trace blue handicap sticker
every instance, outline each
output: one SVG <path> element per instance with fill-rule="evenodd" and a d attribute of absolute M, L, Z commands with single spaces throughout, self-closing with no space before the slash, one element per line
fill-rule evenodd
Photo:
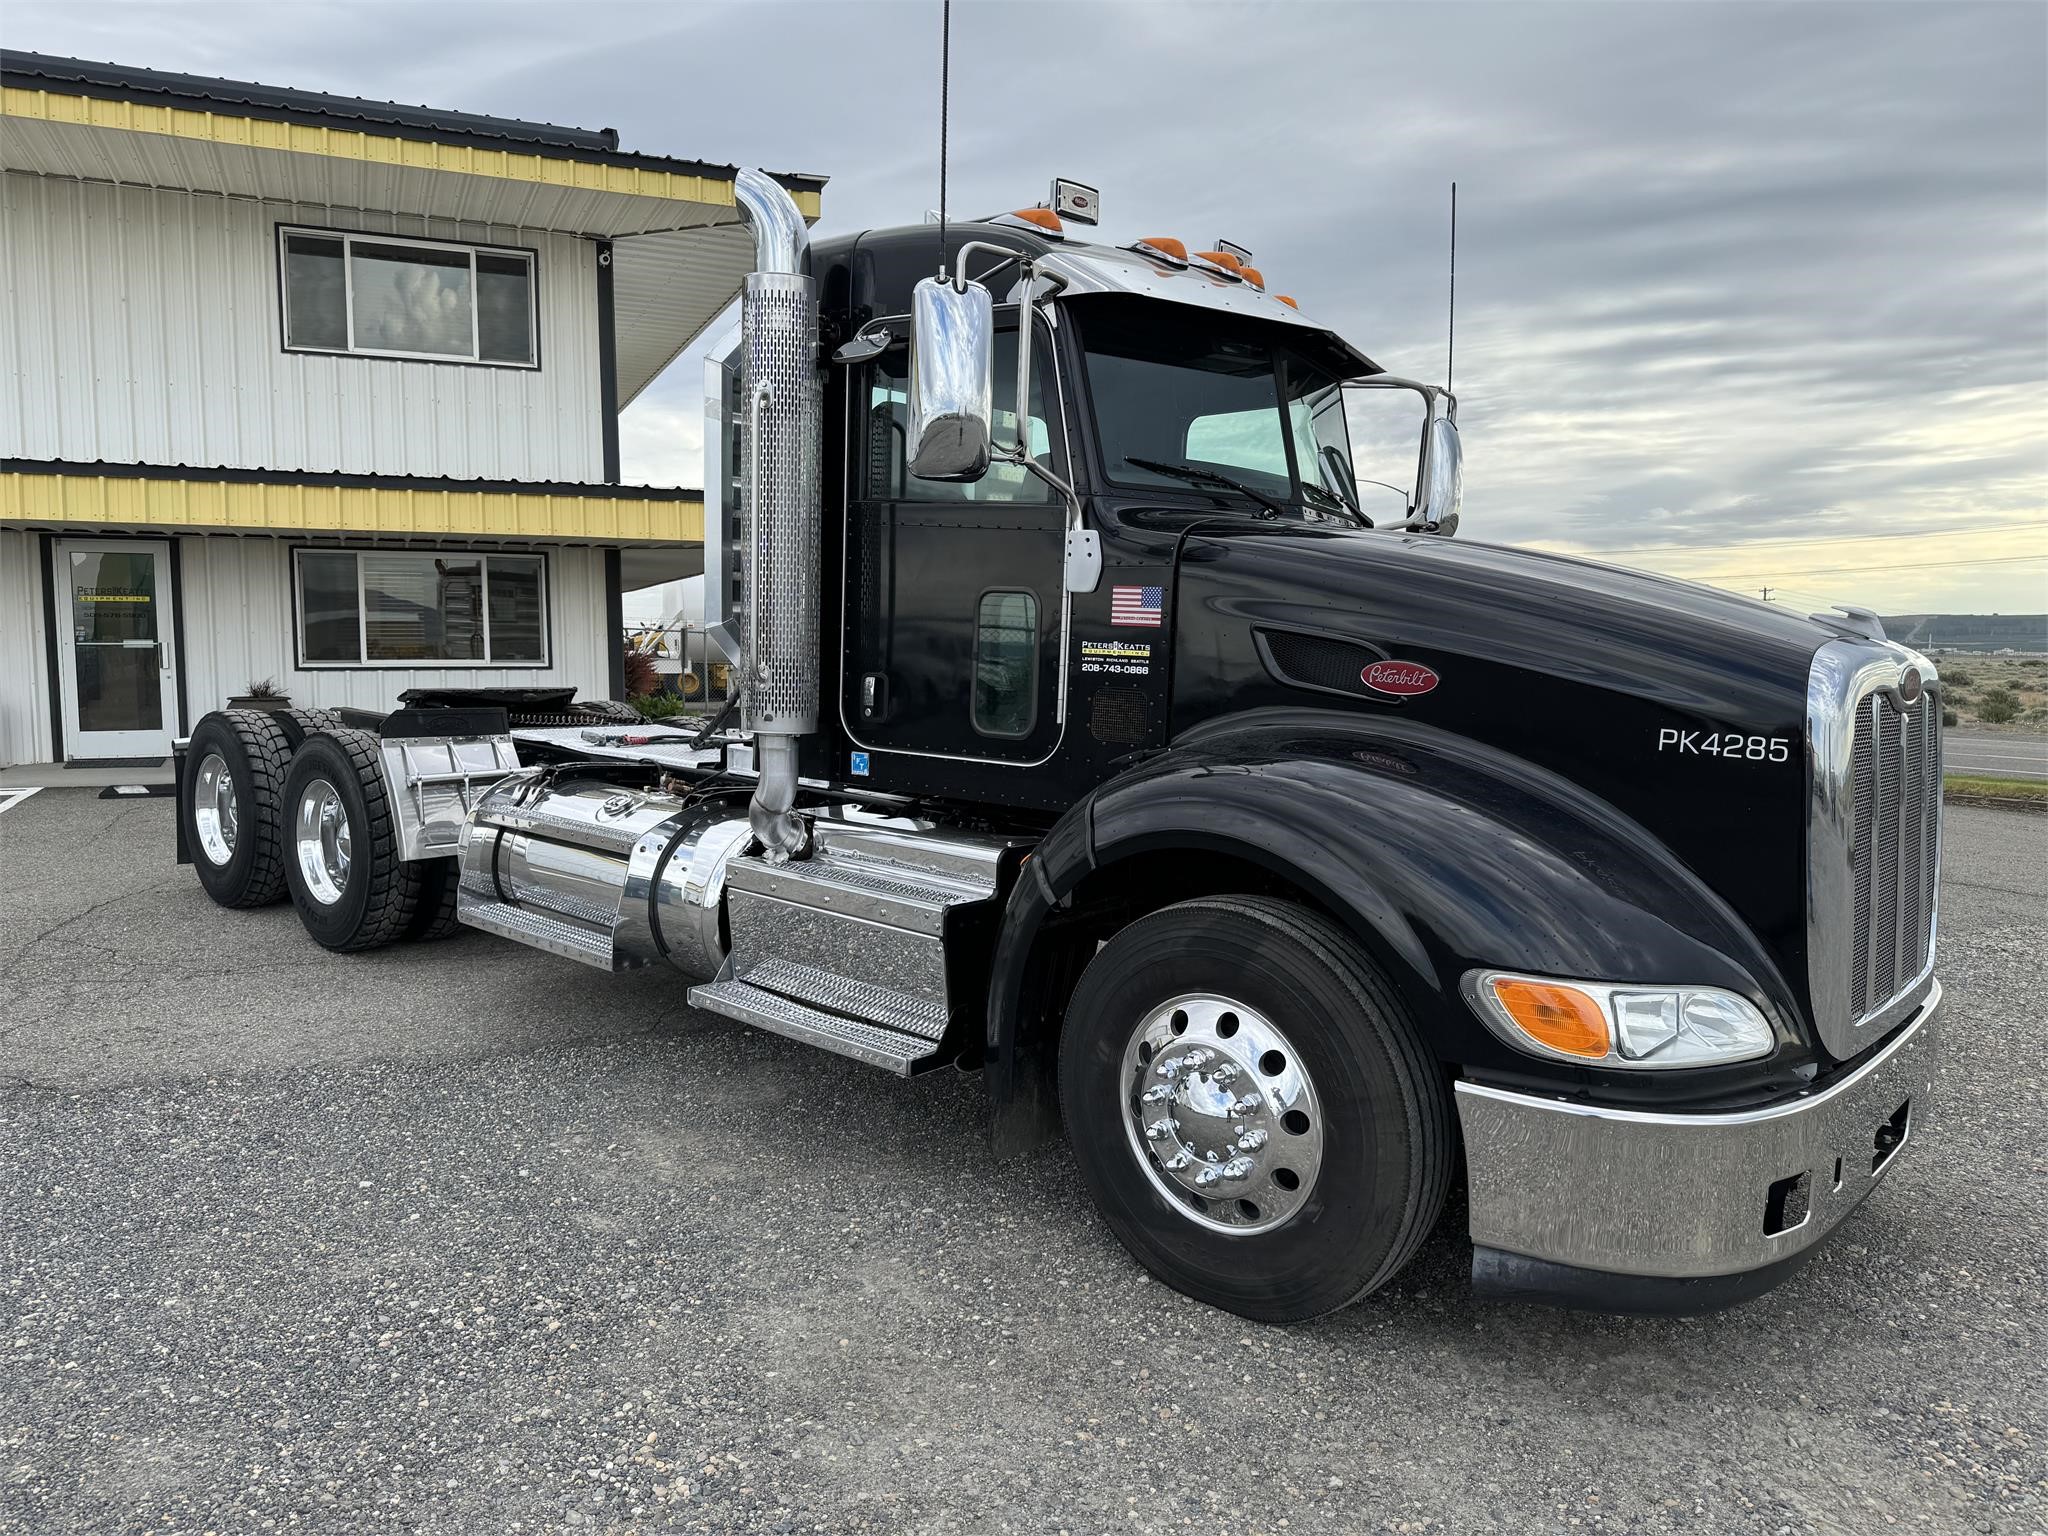
<path fill-rule="evenodd" d="M 870 772 L 870 760 L 868 752 L 852 752 L 851 757 L 851 773 L 856 776 L 867 776 Z"/>

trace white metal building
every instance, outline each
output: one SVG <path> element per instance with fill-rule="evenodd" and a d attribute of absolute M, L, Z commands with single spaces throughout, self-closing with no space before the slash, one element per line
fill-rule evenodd
<path fill-rule="evenodd" d="M 0 607 L 0 763 L 162 756 L 198 715 L 268 679 L 302 705 L 390 708 L 404 689 L 439 685 L 575 686 L 585 698 L 620 693 L 620 591 L 702 569 L 699 493 L 619 485 L 617 414 L 734 297 L 753 250 L 734 203 L 732 167 L 622 152 L 612 130 L 577 130 L 11 52 L 0 55 Z M 801 208 L 816 217 L 822 180 L 785 177 Z"/>

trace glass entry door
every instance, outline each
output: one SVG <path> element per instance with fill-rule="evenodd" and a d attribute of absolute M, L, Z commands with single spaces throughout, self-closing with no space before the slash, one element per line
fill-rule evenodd
<path fill-rule="evenodd" d="M 59 614 L 58 655 L 66 756 L 72 759 L 168 756 L 177 720 L 177 685 L 168 544 L 159 540 L 58 540 L 54 547 L 54 580 Z"/>

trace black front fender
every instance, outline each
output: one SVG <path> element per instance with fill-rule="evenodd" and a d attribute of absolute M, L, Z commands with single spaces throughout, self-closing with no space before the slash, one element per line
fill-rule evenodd
<path fill-rule="evenodd" d="M 1034 1027 L 1018 1004 L 1040 931 L 1098 872 L 1158 851 L 1208 852 L 1259 866 L 1343 923 L 1389 975 L 1442 1061 L 1491 1081 L 1577 1090 L 1619 1102 L 1704 1100 L 1792 1085 L 1813 1060 L 1796 1020 L 1796 998 L 1764 947 L 1733 911 L 1638 823 L 1548 771 L 1432 727 L 1318 710 L 1260 710 L 1197 727 L 1168 751 L 1100 787 L 1063 817 L 1034 853 L 1007 906 L 993 966 L 987 1061 L 999 1119 L 1012 1095 L 1039 1096 L 1026 1082 Z M 1775 1022 L 1782 1044 L 1765 1062 L 1685 1073 L 1682 1084 L 1544 1061 L 1509 1048 L 1480 1024 L 1460 995 L 1461 978 L 1484 966 L 1558 977 L 1726 987 L 1747 997 Z"/>

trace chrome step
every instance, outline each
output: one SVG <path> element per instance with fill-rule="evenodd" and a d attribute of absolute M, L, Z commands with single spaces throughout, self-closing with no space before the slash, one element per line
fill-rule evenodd
<path fill-rule="evenodd" d="M 739 979 L 797 1002 L 937 1043 L 944 1037 L 948 1016 L 942 1003 L 789 960 L 772 958 L 752 966 Z"/>
<path fill-rule="evenodd" d="M 908 1077 L 923 1067 L 936 1064 L 936 1044 L 931 1040 L 833 1014 L 744 981 L 727 980 L 691 987 L 687 1000 L 693 1006 Z"/>
<path fill-rule="evenodd" d="M 548 914 L 477 896 L 465 888 L 458 892 L 457 919 L 463 924 L 611 973 L 631 967 L 619 964 L 611 938 Z"/>

